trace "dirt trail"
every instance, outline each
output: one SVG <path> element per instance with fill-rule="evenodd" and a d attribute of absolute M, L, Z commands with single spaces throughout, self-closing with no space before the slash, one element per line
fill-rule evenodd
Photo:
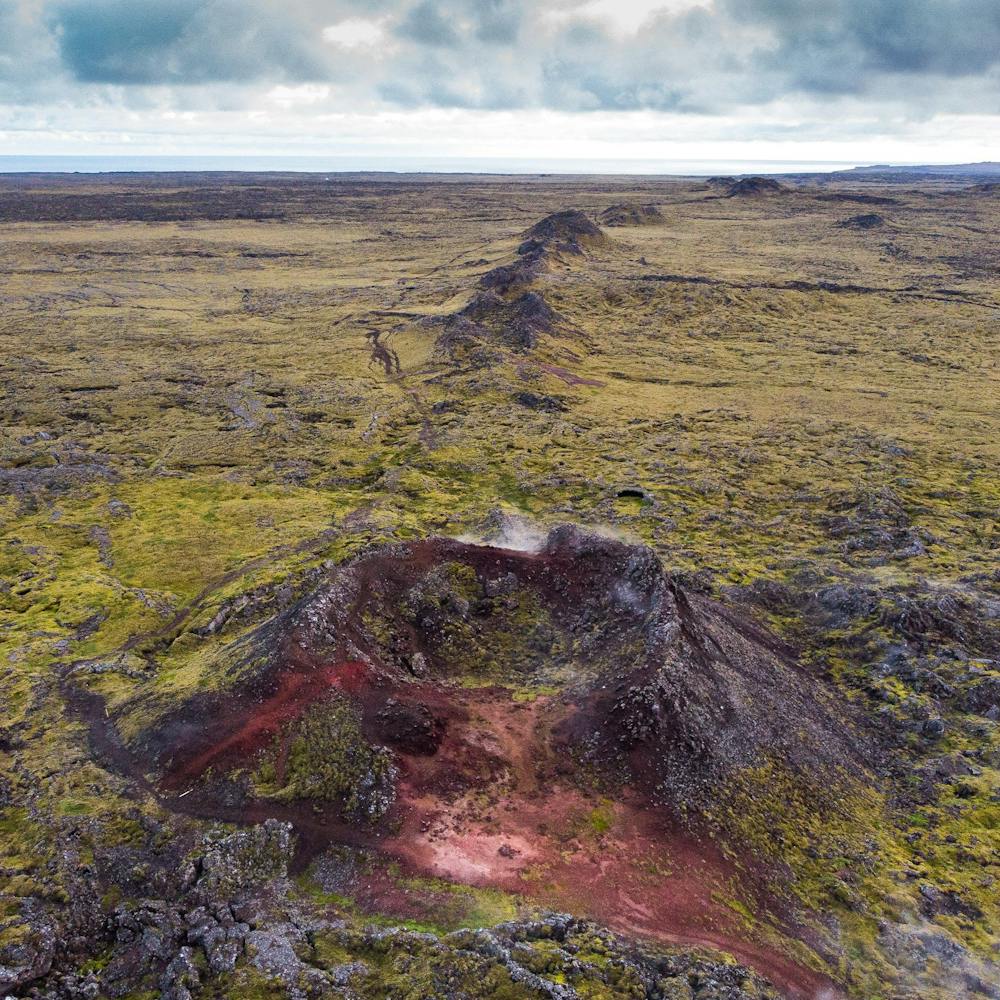
<path fill-rule="evenodd" d="M 401 374 L 401 367 L 398 355 L 393 349 L 381 342 L 382 331 L 373 328 L 366 335 L 370 346 L 372 362 L 383 366 L 386 375 Z"/>

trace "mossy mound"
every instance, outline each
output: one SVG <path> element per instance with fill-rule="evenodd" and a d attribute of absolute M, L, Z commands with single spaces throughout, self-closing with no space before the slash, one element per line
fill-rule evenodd
<path fill-rule="evenodd" d="M 569 209 L 550 214 L 526 230 L 523 236 L 526 241 L 548 244 L 560 249 L 577 249 L 606 242 L 607 238 L 589 216 L 577 209 Z"/>
<path fill-rule="evenodd" d="M 338 803 L 345 818 L 367 821 L 381 819 L 393 801 L 393 786 L 396 775 L 389 752 L 384 748 L 370 745 L 362 736 L 358 711 L 342 695 L 335 693 L 310 705 L 278 734 L 253 776 L 256 795 L 280 801 L 315 799 Z"/>
<path fill-rule="evenodd" d="M 742 178 L 731 185 L 727 193 L 727 197 L 755 197 L 779 195 L 789 192 L 787 188 L 772 178 L 756 176 Z"/>
<path fill-rule="evenodd" d="M 618 204 L 609 207 L 602 212 L 599 217 L 602 224 L 611 227 L 654 225 L 664 224 L 666 220 L 659 208 L 655 205 L 649 204 Z"/>
<path fill-rule="evenodd" d="M 851 229 L 865 231 L 881 228 L 886 225 L 886 219 L 877 213 L 868 213 L 851 217 L 838 224 L 840 228 Z"/>

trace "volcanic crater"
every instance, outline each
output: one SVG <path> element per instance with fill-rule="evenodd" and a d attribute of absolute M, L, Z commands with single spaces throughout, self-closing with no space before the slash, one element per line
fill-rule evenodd
<path fill-rule="evenodd" d="M 741 770 L 775 759 L 807 782 L 821 783 L 851 760 L 863 771 L 845 710 L 823 685 L 796 664 L 791 650 L 760 626 L 705 595 L 685 589 L 647 548 L 562 525 L 530 541 L 481 543 L 439 538 L 375 547 L 333 570 L 308 597 L 222 648 L 212 670 L 220 685 L 152 717 L 123 748 L 134 774 L 150 775 L 162 803 L 180 812 L 231 821 L 290 820 L 299 832 L 304 862 L 334 843 L 373 848 L 418 873 L 513 891 L 549 904 L 584 911 L 619 929 L 665 940 L 724 946 L 806 996 L 816 976 L 750 939 L 719 894 L 737 892 L 792 934 L 794 918 L 767 886 L 770 874 L 755 860 L 738 861 L 698 818 L 711 811 Z M 108 729 L 150 708 L 149 691 L 111 717 L 92 713 Z"/>
<path fill-rule="evenodd" d="M 373 746 L 386 746 L 403 755 L 435 757 L 463 714 L 453 708 L 461 692 L 503 693 L 517 704 L 549 703 L 547 742 L 578 759 L 584 759 L 671 798 L 703 796 L 702 786 L 754 761 L 765 747 L 797 766 L 821 766 L 853 756 L 843 721 L 825 688 L 795 665 L 791 650 L 760 626 L 722 604 L 681 587 L 647 548 L 561 525 L 528 549 L 439 538 L 378 547 L 332 572 L 309 597 L 226 646 L 215 665 L 221 689 L 197 695 L 144 731 L 138 741 L 162 771 L 164 789 L 176 788 L 207 773 L 229 771 L 280 737 L 283 725 L 330 696 L 351 706 L 360 735 Z"/>

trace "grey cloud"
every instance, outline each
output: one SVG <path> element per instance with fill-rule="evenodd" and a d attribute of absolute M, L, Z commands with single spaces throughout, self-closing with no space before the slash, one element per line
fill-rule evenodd
<path fill-rule="evenodd" d="M 650 109 L 717 113 L 798 94 L 822 101 L 842 96 L 939 106 L 950 110 L 993 111 L 1000 63 L 1000 4 L 993 0 L 777 0 L 718 0 L 714 6 L 652 16 L 636 35 L 622 38 L 602 21 L 587 16 L 581 1 L 556 23 L 539 17 L 539 5 L 507 0 L 476 4 L 466 0 L 424 0 L 416 6 L 400 2 L 402 13 L 395 36 L 403 48 L 380 82 L 381 94 L 406 94 L 410 104 L 494 107 L 511 98 L 519 105 L 573 109 Z M 448 52 L 429 73 L 416 52 L 424 45 Z M 487 29 L 500 22 L 515 43 Z M 503 59 L 505 45 L 514 58 Z"/>
<path fill-rule="evenodd" d="M 524 18 L 523 13 L 518 4 L 512 0 L 483 0 L 476 11 L 477 23 L 476 34 L 480 41 L 495 45 L 514 45 L 519 41 L 520 31 Z"/>
<path fill-rule="evenodd" d="M 460 37 L 451 22 L 432 0 L 425 0 L 411 9 L 402 20 L 396 32 L 397 38 L 404 43 L 435 47 L 453 47 L 459 45 Z"/>
<path fill-rule="evenodd" d="M 1000 4 L 993 0 L 834 0 L 814 5 L 794 0 L 727 0 L 723 11 L 735 21 L 765 26 L 773 32 L 776 45 L 769 55 L 771 64 L 788 67 L 791 78 L 806 90 L 828 91 L 838 75 L 842 89 L 859 92 L 889 77 L 934 76 L 946 79 L 981 75 L 1000 65 Z"/>
<path fill-rule="evenodd" d="M 725 0 L 684 12 L 658 11 L 633 35 L 622 35 L 600 19 L 588 16 L 584 0 L 545 4 L 524 0 L 195 0 L 32 0 L 44 13 L 32 23 L 30 46 L 24 42 L 26 0 L 0 0 L 0 36 L 19 37 L 15 48 L 0 41 L 0 80 L 27 92 L 40 76 L 16 50 L 42 52 L 49 79 L 61 79 L 69 100 L 86 100 L 87 89 L 112 84 L 125 92 L 150 87 L 225 84 L 229 101 L 240 86 L 300 81 L 335 82 L 337 95 L 352 108 L 382 104 L 474 108 L 546 107 L 564 110 L 647 109 L 699 112 L 726 112 L 795 95 L 822 102 L 843 96 L 932 110 L 996 112 L 1000 101 L 1000 2 L 993 0 Z M 359 54 L 322 40 L 322 28 L 348 17 L 380 17 L 386 34 L 385 51 Z M 20 11 L 15 36 L 9 10 Z"/>
<path fill-rule="evenodd" d="M 526 16 L 524 5 L 520 0 L 480 0 L 476 4 L 464 0 L 422 0 L 402 13 L 394 29 L 395 36 L 400 42 L 437 47 L 473 47 L 481 43 L 492 46 L 512 46 L 518 43 L 521 26 Z"/>
<path fill-rule="evenodd" d="M 55 44 L 40 22 L 37 10 L 30 4 L 21 0 L 10 0 L 6 3 L 0 2 L 0 100 L 8 90 L 13 96 L 26 85 L 44 85 L 51 75 L 58 74 L 60 66 Z"/>
<path fill-rule="evenodd" d="M 298 80 L 324 78 L 331 70 L 309 22 L 296 16 L 293 8 L 236 0 L 158 0 L 146 3 L 133 0 L 63 0 L 51 6 L 49 23 L 68 71 L 80 82 L 136 85 L 247 81 L 263 79 Z"/>

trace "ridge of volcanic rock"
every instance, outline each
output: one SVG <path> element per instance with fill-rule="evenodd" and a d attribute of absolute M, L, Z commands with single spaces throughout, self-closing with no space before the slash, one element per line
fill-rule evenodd
<path fill-rule="evenodd" d="M 740 179 L 730 186 L 727 193 L 727 197 L 755 197 L 786 194 L 791 190 L 773 178 L 757 176 L 748 176 Z"/>
<path fill-rule="evenodd" d="M 554 260 L 583 256 L 586 249 L 607 242 L 607 238 L 599 227 L 582 211 L 569 209 L 546 216 L 523 233 L 513 261 L 494 267 L 479 279 L 479 290 L 463 308 L 446 319 L 444 331 L 437 340 L 437 347 L 453 358 L 461 348 L 472 348 L 485 341 L 520 353 L 537 346 L 540 335 L 552 332 L 565 321 L 535 286 L 538 278 L 550 269 Z"/>

